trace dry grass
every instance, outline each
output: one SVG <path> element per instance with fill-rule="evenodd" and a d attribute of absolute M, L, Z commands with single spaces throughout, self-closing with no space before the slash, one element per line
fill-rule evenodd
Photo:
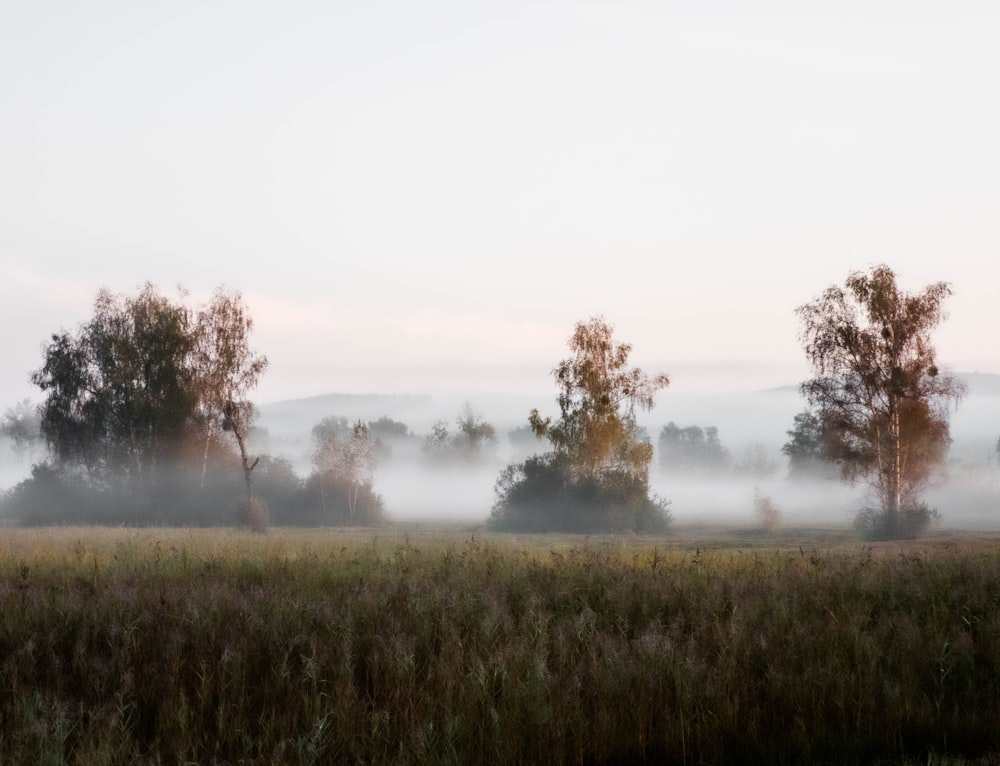
<path fill-rule="evenodd" d="M 350 531 L 273 532 L 60 529 L 0 532 L 0 762 L 5 763 L 704 763 L 859 763 L 974 758 L 1000 751 L 1000 540 L 945 537 L 916 543 L 860 545 L 843 532 L 783 530 L 777 538 L 751 539 L 739 529 L 711 536 L 680 529 L 672 539 L 630 538 L 518 537 L 414 528 L 409 534 Z"/>

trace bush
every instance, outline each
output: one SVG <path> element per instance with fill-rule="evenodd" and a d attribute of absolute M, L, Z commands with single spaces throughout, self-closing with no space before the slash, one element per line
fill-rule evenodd
<path fill-rule="evenodd" d="M 768 533 L 774 533 L 781 525 L 781 513 L 777 506 L 771 497 L 760 492 L 759 488 L 755 488 L 754 493 L 754 509 L 757 520 L 761 528 Z"/>
<path fill-rule="evenodd" d="M 185 465 L 160 466 L 155 482 L 122 481 L 115 484 L 93 482 L 78 473 L 43 463 L 33 467 L 31 475 L 8 492 L 0 509 L 4 523 L 22 526 L 83 525 L 168 526 L 231 526 L 234 522 L 234 498 L 242 496 L 245 491 L 238 469 L 210 471 L 203 482 L 199 470 Z M 285 460 L 263 459 L 255 473 L 254 493 L 268 511 L 271 521 L 277 524 L 295 523 L 306 498 L 303 483 L 294 473 Z"/>
<path fill-rule="evenodd" d="M 497 500 L 492 509 L 490 522 L 496 529 L 527 532 L 569 532 L 584 533 L 621 532 L 656 533 L 665 531 L 669 520 L 666 500 L 649 495 L 647 482 L 627 472 L 609 471 L 594 477 L 574 477 L 567 462 L 558 458 L 554 453 L 534 456 L 521 463 L 508 466 L 501 474 L 496 484 Z"/>
<path fill-rule="evenodd" d="M 306 481 L 300 515 L 297 520 L 288 519 L 289 524 L 345 526 L 381 526 L 387 521 L 387 515 L 382 497 L 374 491 L 372 482 L 355 482 L 327 473 L 313 473 Z"/>
<path fill-rule="evenodd" d="M 925 501 L 920 500 L 903 507 L 898 514 L 892 514 L 880 508 L 867 507 L 861 510 L 855 520 L 854 526 L 866 540 L 876 541 L 903 539 L 912 539 L 920 536 L 933 523 L 940 519 L 940 515 L 936 508 L 930 508 Z"/>

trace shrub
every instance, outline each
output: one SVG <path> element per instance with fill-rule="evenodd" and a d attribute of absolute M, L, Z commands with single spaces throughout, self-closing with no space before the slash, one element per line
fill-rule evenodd
<path fill-rule="evenodd" d="M 897 515 L 879 508 L 866 507 L 860 511 L 853 524 L 866 540 L 879 541 L 899 539 L 912 539 L 920 536 L 934 522 L 940 520 L 940 515 L 936 508 L 929 507 L 926 502 L 921 500 L 903 507 Z"/>
<path fill-rule="evenodd" d="M 595 476 L 575 477 L 567 461 L 552 453 L 530 457 L 522 463 L 510 465 L 501 474 L 496 484 L 497 500 L 492 509 L 490 523 L 497 529 L 537 532 L 553 531 L 587 533 L 622 532 L 655 533 L 665 531 L 669 518 L 666 501 L 648 494 L 648 484 L 640 477 L 624 471 L 607 471 Z"/>
<path fill-rule="evenodd" d="M 759 488 L 755 488 L 754 493 L 754 509 L 757 520 L 761 528 L 767 532 L 772 533 L 776 531 L 781 525 L 781 513 L 771 497 L 760 492 Z"/>

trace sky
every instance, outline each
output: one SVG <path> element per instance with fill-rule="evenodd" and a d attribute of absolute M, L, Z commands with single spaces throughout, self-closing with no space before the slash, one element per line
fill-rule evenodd
<path fill-rule="evenodd" d="M 28 381 L 49 335 L 87 320 L 99 287 L 133 294 L 147 281 L 173 296 L 180 284 L 198 301 L 220 284 L 243 293 L 255 321 L 254 346 L 272 362 L 256 393 L 261 402 L 326 393 L 441 393 L 464 396 L 555 392 L 551 374 L 577 321 L 603 314 L 647 372 L 668 372 L 675 391 L 739 391 L 795 383 L 807 375 L 794 309 L 856 270 L 887 262 L 908 291 L 942 280 L 953 284 L 949 318 L 936 334 L 940 362 L 957 371 L 1000 372 L 1000 349 L 993 339 L 1000 312 L 1000 6 L 994 2 L 645 2 L 634 0 L 575 2 L 176 0 L 161 2 L 40 0 L 0 4 L 0 407 L 41 395 Z"/>

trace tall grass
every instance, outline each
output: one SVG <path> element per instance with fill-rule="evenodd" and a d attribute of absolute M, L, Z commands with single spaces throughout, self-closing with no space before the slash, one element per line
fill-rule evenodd
<path fill-rule="evenodd" d="M 0 763 L 374 763 L 848 763 L 911 758 L 926 762 L 928 753 L 972 758 L 1000 751 L 1000 541 L 802 548 L 695 549 L 653 541 L 534 540 L 522 545 L 503 537 L 431 538 L 348 534 L 90 530 L 3 531 L 0 547 Z"/>

